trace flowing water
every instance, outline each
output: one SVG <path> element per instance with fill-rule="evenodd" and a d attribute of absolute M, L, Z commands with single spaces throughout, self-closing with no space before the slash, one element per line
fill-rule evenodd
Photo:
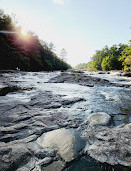
<path fill-rule="evenodd" d="M 13 85 L 14 84 L 21 87 L 27 87 L 31 88 L 31 87 L 35 88 L 30 91 L 26 91 L 17 93 L 11 93 L 9 94 L 5 97 L 1 98 L 2 102 L 8 103 L 8 99 L 15 103 L 15 101 L 20 101 L 21 103 L 30 101 L 31 97 L 35 95 L 40 91 L 50 91 L 54 94 L 64 95 L 63 99 L 64 98 L 68 98 L 79 97 L 84 98 L 87 100 L 77 103 L 70 107 L 64 107 L 64 109 L 62 107 L 58 110 L 64 111 L 63 110 L 67 110 L 70 115 L 75 115 L 79 114 L 79 116 L 87 118 L 91 113 L 96 112 L 104 112 L 109 114 L 113 116 L 115 119 L 114 125 L 118 125 L 122 123 L 126 123 L 126 124 L 131 122 L 131 101 L 130 103 L 131 95 L 131 87 L 127 88 L 123 87 L 108 86 L 97 86 L 91 87 L 81 86 L 76 84 L 62 83 L 47 83 L 47 81 L 56 76 L 60 74 L 60 72 L 29 72 L 25 73 L 20 72 L 16 73 L 5 73 L 4 75 L 8 80 L 9 78 Z M 131 78 L 118 76 L 116 72 L 114 74 L 114 72 L 111 74 L 100 74 L 94 73 L 92 76 L 104 78 L 109 80 L 112 82 L 126 84 L 131 85 Z M 90 73 L 85 73 L 88 74 L 92 74 Z"/>

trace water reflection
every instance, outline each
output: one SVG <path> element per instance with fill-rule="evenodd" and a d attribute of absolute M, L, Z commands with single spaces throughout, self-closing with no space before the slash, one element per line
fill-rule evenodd
<path fill-rule="evenodd" d="M 108 164 L 102 164 L 87 156 L 85 157 L 83 157 L 79 160 L 74 163 L 67 168 L 63 170 L 66 171 L 130 171 L 130 168 L 124 167 L 119 165 L 115 166 L 112 166 Z"/>
<path fill-rule="evenodd" d="M 128 114 L 122 114 L 112 115 L 112 125 L 114 126 L 118 126 L 118 125 L 131 123 L 131 112 Z"/>

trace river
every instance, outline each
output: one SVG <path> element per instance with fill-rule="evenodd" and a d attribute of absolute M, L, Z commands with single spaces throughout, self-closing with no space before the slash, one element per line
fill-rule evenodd
<path fill-rule="evenodd" d="M 78 97 L 79 98 L 84 98 L 85 100 L 78 103 L 74 103 L 73 105 L 69 106 L 62 106 L 56 110 L 59 112 L 65 112 L 69 114 L 67 115 L 78 116 L 83 119 L 83 117 L 85 121 L 87 117 L 93 113 L 98 112 L 104 112 L 112 116 L 112 126 L 117 126 L 124 123 L 125 124 L 131 123 L 131 101 L 130 103 L 131 95 L 131 87 L 119 86 L 101 86 L 97 85 L 93 87 L 86 86 L 82 86 L 77 84 L 67 83 L 48 83 L 48 81 L 54 77 L 58 76 L 62 73 L 59 71 L 54 72 L 22 72 L 2 73 L 2 75 L 5 79 L 5 81 L 22 88 L 26 87 L 30 88 L 30 91 L 27 90 L 18 92 L 13 92 L 1 97 L 0 100 L 0 104 L 5 105 L 5 107 L 8 103 L 17 104 L 24 104 L 30 102 L 31 99 L 40 92 L 44 91 L 51 92 L 55 95 L 61 95 L 65 99 L 74 98 Z M 79 171 L 90 170 L 94 171 L 99 170 L 104 170 L 104 167 L 110 170 L 116 169 L 109 166 L 100 165 L 94 160 L 87 157 L 83 157 L 69 165 L 70 166 L 64 170 L 69 171 Z M 119 72 L 112 72 L 109 74 L 103 73 L 105 74 L 100 74 L 96 72 L 85 72 L 85 75 L 90 75 L 94 77 L 98 77 L 104 79 L 106 79 L 114 83 L 129 85 L 131 85 L 131 78 L 119 76 Z M 42 169 L 47 170 L 51 169 L 56 167 L 53 165 Z M 1 89 L 5 85 L 0 84 Z"/>
<path fill-rule="evenodd" d="M 54 94 L 58 94 L 66 96 L 63 98 L 72 98 L 77 97 L 84 98 L 87 100 L 86 101 L 75 104 L 70 108 L 65 108 L 64 106 L 64 110 L 69 110 L 67 111 L 71 114 L 78 114 L 85 118 L 92 113 L 97 112 L 104 112 L 114 116 L 115 115 L 117 115 L 118 120 L 115 121 L 115 125 L 117 125 L 123 123 L 131 123 L 131 101 L 130 103 L 131 95 L 131 87 L 127 88 L 123 87 L 105 86 L 86 87 L 78 85 L 79 84 L 59 83 L 47 83 L 50 79 L 61 74 L 60 73 L 59 71 L 57 72 L 35 72 L 19 73 L 7 74 L 9 73 L 4 74 L 4 75 L 8 81 L 9 79 L 11 83 L 21 87 L 27 87 L 32 88 L 30 87 L 36 88 L 31 91 L 26 91 L 18 93 L 11 93 L 7 95 L 7 96 L 0 99 L 3 103 L 4 99 L 6 104 L 9 101 L 16 102 L 14 101 L 26 102 L 30 101 L 31 97 L 37 94 L 38 91 L 50 91 Z M 91 75 L 94 77 L 98 77 L 109 80 L 109 81 L 122 84 L 131 85 L 131 78 L 127 77 L 123 77 L 118 75 L 118 72 L 113 72 L 110 74 L 99 74 L 95 72 L 94 73 L 86 72 L 84 74 Z M 63 111 L 63 108 L 58 109 Z M 119 113 L 119 118 L 118 116 Z"/>

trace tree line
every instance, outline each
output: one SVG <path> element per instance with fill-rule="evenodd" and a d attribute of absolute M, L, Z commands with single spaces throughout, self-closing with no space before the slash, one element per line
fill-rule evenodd
<path fill-rule="evenodd" d="M 45 70 L 43 71 L 58 70 L 65 70 L 72 67 L 70 65 L 66 63 L 63 59 L 58 58 L 56 54 L 53 51 L 53 45 L 51 44 L 48 45 L 46 42 L 39 40 L 38 36 L 34 33 L 30 31 L 29 30 L 26 36 L 22 35 L 21 31 L 21 27 L 16 27 L 16 25 L 12 20 L 12 19 L 9 15 L 5 14 L 3 10 L 0 10 L 0 28 L 1 32 L 0 37 L 0 70 L 5 69 L 14 69 L 19 68 L 20 70 L 29 71 L 38 71 Z M 5 33 L 2 32 L 6 31 L 5 32 Z"/>
<path fill-rule="evenodd" d="M 131 70 L 131 40 L 129 44 L 129 45 L 124 44 L 114 45 L 109 48 L 110 47 L 106 46 L 101 50 L 96 51 L 96 52 L 92 57 L 90 62 L 88 63 L 80 64 L 75 67 L 76 69 L 80 69 L 95 70 L 93 71 L 98 70 L 108 71 L 111 70 Z"/>

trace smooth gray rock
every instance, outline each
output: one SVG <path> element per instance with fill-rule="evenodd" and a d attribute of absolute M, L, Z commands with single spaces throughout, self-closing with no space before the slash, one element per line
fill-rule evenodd
<path fill-rule="evenodd" d="M 92 114 L 88 117 L 86 123 L 87 121 L 88 126 L 107 126 L 109 123 L 111 119 L 110 115 L 107 114 L 103 112 L 97 112 L 99 113 L 94 113 Z"/>
<path fill-rule="evenodd" d="M 63 129 L 58 129 L 47 133 L 42 135 L 42 136 L 37 139 L 37 143 L 41 146 L 45 148 L 53 149 L 54 150 L 58 150 L 59 155 L 63 158 L 63 160 L 67 161 L 67 162 L 71 161 L 80 155 L 80 153 L 84 147 L 85 145 L 85 143 L 81 138 L 78 132 L 72 129 L 68 129 L 62 128 Z"/>

